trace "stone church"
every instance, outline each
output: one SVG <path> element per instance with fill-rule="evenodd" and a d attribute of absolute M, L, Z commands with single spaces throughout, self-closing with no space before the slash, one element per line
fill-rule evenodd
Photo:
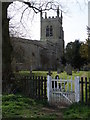
<path fill-rule="evenodd" d="M 63 55 L 64 49 L 64 33 L 62 23 L 63 15 L 62 17 L 62 13 L 63 12 L 59 13 L 59 8 L 57 8 L 57 14 L 55 18 L 55 16 L 51 17 L 47 17 L 47 13 L 45 12 L 46 13 L 41 12 L 40 15 L 40 40 L 34 40 L 19 38 L 14 38 L 16 37 L 11 38 L 11 42 L 13 47 L 12 62 L 12 66 L 13 70 L 19 69 L 20 70 L 46 70 L 50 69 L 52 70 L 56 70 L 58 69 L 60 65 L 61 57 Z M 45 14 L 45 17 L 43 17 L 43 14 Z"/>

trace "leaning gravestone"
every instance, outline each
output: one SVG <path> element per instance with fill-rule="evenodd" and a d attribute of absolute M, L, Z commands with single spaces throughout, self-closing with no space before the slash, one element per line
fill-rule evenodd
<path fill-rule="evenodd" d="M 72 75 L 72 66 L 69 64 L 67 64 L 65 68 L 65 70 L 68 75 Z"/>
<path fill-rule="evenodd" d="M 32 66 L 30 66 L 30 76 L 32 76 Z"/>

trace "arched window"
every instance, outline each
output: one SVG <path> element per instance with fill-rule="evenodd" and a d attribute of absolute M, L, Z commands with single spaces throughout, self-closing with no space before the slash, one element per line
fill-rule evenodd
<path fill-rule="evenodd" d="M 49 26 L 47 26 L 46 29 L 46 37 L 49 37 Z"/>
<path fill-rule="evenodd" d="M 49 27 L 48 25 L 46 28 L 46 37 L 53 36 L 53 30 L 52 26 Z"/>
<path fill-rule="evenodd" d="M 51 25 L 50 28 L 50 36 L 53 36 L 53 29 Z"/>

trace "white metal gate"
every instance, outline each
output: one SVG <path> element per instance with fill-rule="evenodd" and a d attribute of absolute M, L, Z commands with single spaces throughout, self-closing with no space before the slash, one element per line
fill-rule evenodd
<path fill-rule="evenodd" d="M 51 103 L 57 103 L 62 102 L 60 103 L 65 103 L 69 104 L 75 102 L 79 102 L 80 98 L 80 92 L 79 79 L 80 79 L 79 77 L 75 77 L 74 81 L 73 79 L 72 81 L 72 76 L 71 79 L 66 78 L 68 79 L 67 80 L 63 79 L 52 79 L 52 77 L 48 75 L 47 78 L 47 93 L 48 101 Z"/>

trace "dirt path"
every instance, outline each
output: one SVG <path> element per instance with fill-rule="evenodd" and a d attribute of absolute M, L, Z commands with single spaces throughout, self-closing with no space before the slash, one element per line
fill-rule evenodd
<path fill-rule="evenodd" d="M 49 114 L 53 114 L 56 115 L 56 120 L 60 119 L 58 120 L 60 120 L 61 117 L 63 120 L 63 115 L 62 110 L 63 110 L 69 106 L 63 105 L 59 106 L 61 105 L 58 106 L 43 107 L 42 109 L 42 112 Z"/>
<path fill-rule="evenodd" d="M 62 114 L 61 110 L 59 110 L 51 108 L 45 108 L 47 107 L 43 108 L 42 107 L 42 111 L 45 113 L 51 114 L 55 114 L 57 117 L 58 118 L 62 118 Z"/>

